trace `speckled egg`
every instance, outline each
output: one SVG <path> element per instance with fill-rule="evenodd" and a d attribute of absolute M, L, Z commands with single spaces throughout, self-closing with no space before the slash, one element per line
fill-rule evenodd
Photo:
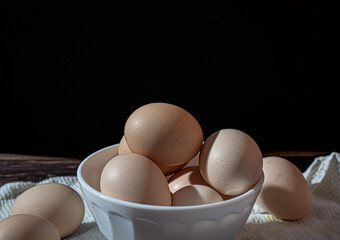
<path fill-rule="evenodd" d="M 224 195 L 235 196 L 243 193 L 250 189 L 259 179 L 262 173 L 262 154 L 256 142 L 248 135 L 240 130 L 232 129 L 224 129 L 214 133 L 207 138 L 200 153 L 199 162 L 199 167 L 203 178 L 206 182 L 220 193 Z"/>
<path fill-rule="evenodd" d="M 182 108 L 168 103 L 152 103 L 143 106 L 134 111 L 129 117 L 125 125 L 124 132 L 126 141 L 132 152 L 145 156 L 152 160 L 159 166 L 164 169 L 171 167 L 177 170 L 193 158 L 199 151 L 202 146 L 203 138 L 203 132 L 197 120 L 188 112 Z"/>

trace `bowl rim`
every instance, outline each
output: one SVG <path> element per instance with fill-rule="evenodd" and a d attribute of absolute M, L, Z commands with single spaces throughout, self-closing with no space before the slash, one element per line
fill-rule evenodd
<path fill-rule="evenodd" d="M 96 196 L 103 200 L 108 202 L 114 205 L 118 205 L 124 207 L 138 209 L 142 210 L 165 211 L 172 211 L 176 210 L 183 211 L 199 209 L 209 209 L 219 207 L 226 205 L 231 205 L 235 203 L 243 200 L 261 190 L 264 180 L 264 175 L 263 170 L 260 177 L 258 181 L 246 192 L 227 200 L 224 200 L 220 202 L 188 206 L 166 206 L 145 204 L 126 201 L 111 197 L 106 195 L 95 189 L 86 182 L 82 175 L 82 170 L 87 161 L 95 155 L 110 148 L 115 147 L 119 145 L 119 143 L 117 144 L 111 145 L 100 149 L 91 154 L 84 159 L 79 165 L 77 171 L 77 176 L 80 186 L 91 194 Z"/>

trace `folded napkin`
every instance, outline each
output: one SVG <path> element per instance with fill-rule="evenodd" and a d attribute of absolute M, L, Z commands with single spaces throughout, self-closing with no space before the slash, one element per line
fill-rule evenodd
<path fill-rule="evenodd" d="M 315 239 L 319 240 L 324 239 L 340 239 L 340 153 L 331 153 L 330 155 L 317 157 L 304 173 L 304 175 L 308 182 L 312 193 L 312 204 L 311 209 L 308 215 L 302 219 L 297 221 L 283 221 L 267 213 L 257 205 L 255 205 L 244 227 L 237 240 L 252 239 L 272 239 L 276 240 L 293 239 Z M 0 220 L 9 216 L 11 208 L 15 199 L 23 192 L 33 186 L 44 183 L 55 182 L 65 184 L 71 187 L 79 193 L 83 197 L 76 177 L 56 177 L 49 178 L 37 183 L 29 182 L 16 182 L 8 183 L 0 187 Z M 66 238 L 68 240 L 97 240 L 106 239 L 99 230 L 89 210 L 85 203 L 85 214 L 83 222 L 76 232 Z"/>

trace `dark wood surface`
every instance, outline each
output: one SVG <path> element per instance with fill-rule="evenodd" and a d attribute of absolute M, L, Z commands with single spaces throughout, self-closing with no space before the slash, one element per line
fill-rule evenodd
<path fill-rule="evenodd" d="M 57 176 L 75 176 L 76 174 L 77 168 L 81 161 L 80 159 L 58 157 L 38 156 L 10 154 L 0 154 L 0 186 L 6 183 L 16 181 L 34 181 L 34 182 L 42 180 L 46 178 Z M 295 151 L 273 151 L 271 152 L 265 152 L 263 156 L 270 156 L 272 155 L 284 157 L 291 161 L 303 171 L 313 160 L 315 157 L 328 154 L 331 152 Z"/>
<path fill-rule="evenodd" d="M 46 178 L 57 176 L 75 176 L 76 174 L 77 168 L 81 160 L 77 159 L 56 157 L 40 156 L 23 155 L 13 154 L 0 154 L 0 186 L 8 182 L 17 181 L 34 181 L 34 182 L 42 180 Z"/>

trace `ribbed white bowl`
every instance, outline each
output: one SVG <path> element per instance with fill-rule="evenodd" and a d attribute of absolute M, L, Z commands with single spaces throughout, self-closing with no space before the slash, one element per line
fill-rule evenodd
<path fill-rule="evenodd" d="M 77 176 L 88 206 L 96 221 L 101 232 L 110 240 L 128 240 L 132 239 L 143 240 L 158 239 L 156 240 L 179 239 L 190 239 L 197 240 L 204 239 L 223 240 L 236 238 L 241 231 L 249 216 L 263 183 L 264 178 L 263 174 L 257 184 L 251 189 L 245 193 L 232 199 L 221 202 L 209 204 L 192 206 L 178 206 L 174 207 L 149 205 L 130 202 L 117 199 L 104 195 L 99 191 L 100 187 L 99 183 L 102 170 L 106 163 L 113 157 L 117 155 L 118 144 L 101 149 L 89 156 L 78 166 Z"/>

